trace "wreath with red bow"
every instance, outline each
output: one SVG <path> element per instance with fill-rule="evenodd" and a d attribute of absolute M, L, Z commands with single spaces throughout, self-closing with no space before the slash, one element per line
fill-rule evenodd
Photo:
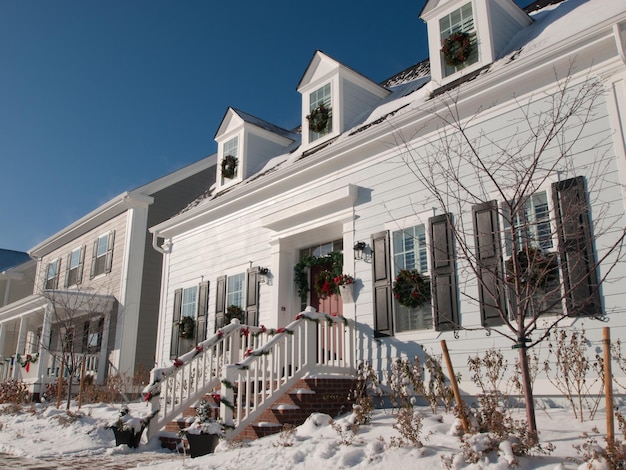
<path fill-rule="evenodd" d="M 470 39 L 470 35 L 464 32 L 458 32 L 450 35 L 443 41 L 443 45 L 441 49 L 446 64 L 450 66 L 457 66 L 462 64 L 468 60 L 473 48 Z"/>

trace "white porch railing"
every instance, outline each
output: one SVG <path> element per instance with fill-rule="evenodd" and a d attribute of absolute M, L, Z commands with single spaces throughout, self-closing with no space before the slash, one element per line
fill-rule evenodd
<path fill-rule="evenodd" d="M 204 341 L 187 353 L 174 360 L 174 365 L 164 368 L 156 368 L 151 371 L 150 384 L 144 390 L 144 400 L 150 401 L 152 418 L 148 426 L 148 436 L 153 435 L 168 423 L 207 394 L 220 386 L 220 414 L 222 422 L 227 426 L 229 437 L 234 437 L 300 378 L 308 374 L 327 373 L 354 374 L 354 324 L 351 320 L 317 313 L 310 307 L 285 328 L 271 329 L 241 325 L 236 319 L 218 331 L 216 335 Z M 249 400 L 252 393 L 258 397 L 253 400 Z"/>
<path fill-rule="evenodd" d="M 241 363 L 226 365 L 223 370 L 223 376 L 220 397 L 220 418 L 226 428 L 228 437 L 233 438 L 251 424 L 282 395 L 300 379 L 308 375 L 323 374 L 353 375 L 355 371 L 354 360 L 354 322 L 343 317 L 335 317 L 310 311 L 299 314 L 296 320 L 286 327 L 281 335 L 277 335 L 260 348 L 247 351 L 247 356 Z"/>

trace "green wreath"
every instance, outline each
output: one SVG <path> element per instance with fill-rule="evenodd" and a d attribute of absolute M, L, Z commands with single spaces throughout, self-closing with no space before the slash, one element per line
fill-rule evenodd
<path fill-rule="evenodd" d="M 416 269 L 410 270 L 402 269 L 395 278 L 392 289 L 395 298 L 400 305 L 411 308 L 416 308 L 426 303 L 430 302 L 431 298 L 430 282 L 429 278 L 422 276 Z"/>
<path fill-rule="evenodd" d="M 195 321 L 191 316 L 184 316 L 179 322 L 179 336 L 184 339 L 190 339 L 194 337 Z"/>
<path fill-rule="evenodd" d="M 456 67 L 467 61 L 473 50 L 470 38 L 470 35 L 464 32 L 458 32 L 450 35 L 443 41 L 443 45 L 441 49 L 445 61 L 447 65 Z"/>
<path fill-rule="evenodd" d="M 235 175 L 238 161 L 237 158 L 231 155 L 228 155 L 223 158 L 221 165 L 221 171 L 224 178 L 232 179 Z"/>
<path fill-rule="evenodd" d="M 338 288 L 334 282 L 334 278 L 342 275 L 343 265 L 343 252 L 331 252 L 326 255 L 317 257 L 308 255 L 302 257 L 300 261 L 294 266 L 294 276 L 300 298 L 305 302 L 309 289 L 309 277 L 306 269 L 315 266 L 321 266 L 325 268 L 316 280 L 315 286 L 317 294 L 321 296 L 318 286 L 318 282 L 322 276 L 325 280 L 327 275 L 330 280 L 333 284 L 338 293 Z"/>
<path fill-rule="evenodd" d="M 230 323 L 232 319 L 237 319 L 241 322 L 243 323 L 243 311 L 240 306 L 235 305 L 231 305 L 227 307 L 225 314 L 225 323 L 226 325 Z"/>
<path fill-rule="evenodd" d="M 530 285 L 539 288 L 544 289 L 555 283 L 559 278 L 557 257 L 555 253 L 542 253 L 541 250 L 530 247 L 517 252 L 517 260 L 519 267 L 518 277 L 519 281 L 522 286 Z M 506 279 L 508 283 L 513 284 L 515 280 L 513 257 L 506 260 Z"/>
<path fill-rule="evenodd" d="M 321 104 L 313 109 L 310 114 L 306 117 L 309 122 L 309 129 L 314 132 L 319 133 L 325 130 L 329 121 L 330 115 L 330 111 L 323 105 L 325 104 Z"/>

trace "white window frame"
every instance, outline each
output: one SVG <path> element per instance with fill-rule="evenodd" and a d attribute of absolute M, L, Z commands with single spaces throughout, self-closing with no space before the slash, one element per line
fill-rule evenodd
<path fill-rule="evenodd" d="M 180 316 L 181 319 L 187 316 L 191 317 L 195 320 L 197 318 L 198 304 L 199 288 L 198 284 L 194 284 L 182 288 Z"/>
<path fill-rule="evenodd" d="M 230 274 L 227 274 L 226 283 L 226 288 L 225 307 L 227 310 L 229 306 L 236 305 L 245 311 L 246 281 L 246 271 L 241 272 L 234 272 Z"/>
<path fill-rule="evenodd" d="M 475 64 L 479 59 L 479 55 L 476 28 L 476 21 L 474 8 L 471 1 L 470 1 L 440 18 L 438 22 L 440 33 L 440 39 L 442 43 L 449 36 L 454 33 L 460 32 L 464 32 L 468 34 L 473 47 L 472 52 L 466 62 L 458 66 L 453 66 L 446 64 L 442 54 L 441 53 L 442 74 L 444 78 L 454 74 L 470 65 Z M 470 20 L 463 18 L 464 10 L 469 5 L 471 12 L 471 24 L 468 24 Z M 458 12 L 460 21 L 452 23 L 452 17 Z M 445 18 L 448 22 L 448 26 L 444 27 L 442 24 Z"/>
<path fill-rule="evenodd" d="M 102 275 L 106 273 L 106 259 L 108 250 L 109 240 L 110 235 L 111 237 L 111 232 L 108 232 L 97 237 L 97 244 L 95 258 L 95 267 L 93 277 Z M 100 269 L 97 268 L 101 265 Z"/>
<path fill-rule="evenodd" d="M 69 263 L 67 267 L 68 273 L 67 277 L 68 281 L 68 287 L 73 286 L 79 284 L 76 282 L 71 282 L 72 271 L 75 270 L 78 274 L 78 269 L 80 265 L 80 261 L 83 248 L 83 246 L 74 249 L 70 252 Z M 77 263 L 74 265 L 74 261 Z M 76 259 L 75 255 L 76 253 Z"/>
<path fill-rule="evenodd" d="M 227 185 L 237 180 L 242 173 L 242 168 L 241 149 L 242 139 L 240 135 L 236 134 L 221 145 L 220 171 L 221 185 Z M 233 178 L 225 178 L 221 173 L 221 163 L 226 156 L 230 155 L 237 159 L 236 171 Z"/>
<path fill-rule="evenodd" d="M 402 306 L 394 298 L 393 302 L 394 328 L 394 334 L 398 334 L 428 332 L 435 332 L 434 318 L 432 302 L 428 305 L 421 306 L 416 309 L 412 309 Z M 414 215 L 385 225 L 385 229 L 389 231 L 390 254 L 392 269 L 392 285 L 399 269 L 396 265 L 396 256 L 394 234 L 415 227 L 424 226 L 424 245 L 427 271 L 425 273 L 421 271 L 420 267 L 417 267 L 421 274 L 431 278 L 430 274 L 431 270 L 430 239 L 429 226 L 428 222 L 430 217 L 436 215 L 434 209 L 426 212 Z M 422 317 L 418 322 L 424 327 L 399 329 L 400 322 L 399 318 L 401 314 L 411 315 L 413 312 Z M 429 326 L 423 326 L 425 320 L 430 323 Z M 431 319 L 426 318 L 429 314 Z"/>
<path fill-rule="evenodd" d="M 56 258 L 48 262 L 46 270 L 45 289 L 52 289 L 58 287 L 58 279 L 60 274 L 59 271 L 61 270 L 56 268 L 58 264 L 60 269 L 59 259 L 60 258 Z M 57 278 L 57 287 L 49 286 L 50 282 L 55 280 Z"/>
<path fill-rule="evenodd" d="M 547 249 L 542 248 L 537 245 L 531 247 L 536 248 L 540 248 L 543 253 L 556 253 L 558 256 L 558 248 L 556 220 L 552 196 L 552 183 L 559 181 L 557 176 L 546 178 L 542 185 L 535 188 L 529 196 L 529 202 L 532 198 L 540 193 L 544 193 L 547 206 L 548 220 L 550 228 L 550 240 L 551 246 Z M 509 236 L 509 227 L 504 217 L 502 203 L 501 195 L 494 193 L 493 197 L 499 204 L 498 210 L 501 236 L 502 264 L 503 281 L 506 282 L 506 261 L 511 257 L 512 251 L 512 242 Z M 561 307 L 549 312 L 544 313 L 542 316 L 556 315 L 561 315 L 566 311 L 565 300 L 564 296 L 561 301 Z M 562 275 L 560 267 L 560 258 L 558 260 L 559 264 L 558 275 Z M 515 197 L 511 197 L 506 199 L 511 201 Z M 513 319 L 512 311 L 508 314 Z M 532 223 L 532 221 L 526 221 L 527 225 Z M 531 237 L 536 237 L 534 233 Z"/>
<path fill-rule="evenodd" d="M 317 88 L 308 94 L 309 108 L 309 113 L 321 104 L 323 103 L 326 108 L 329 112 L 329 122 L 325 130 L 319 133 L 313 131 L 309 128 L 308 130 L 309 134 L 309 142 L 313 142 L 332 133 L 334 128 L 333 109 L 333 87 L 330 81 Z M 313 96 L 321 93 L 321 96 Z"/>

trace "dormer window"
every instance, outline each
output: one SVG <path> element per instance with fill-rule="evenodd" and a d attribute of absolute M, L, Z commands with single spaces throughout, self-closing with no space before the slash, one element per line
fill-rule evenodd
<path fill-rule="evenodd" d="M 221 165 L 222 184 L 229 180 L 236 178 L 239 166 L 239 140 L 238 135 L 223 144 L 223 155 Z"/>
<path fill-rule="evenodd" d="M 478 61 L 478 48 L 475 25 L 471 3 L 468 3 L 460 8 L 453 11 L 439 20 L 441 42 L 442 46 L 441 52 L 442 56 L 443 76 L 446 77 Z"/>
<path fill-rule="evenodd" d="M 309 141 L 311 142 L 320 138 L 332 132 L 333 128 L 331 102 L 331 85 L 328 83 L 310 94 L 310 113 L 307 117 L 309 128 Z"/>

